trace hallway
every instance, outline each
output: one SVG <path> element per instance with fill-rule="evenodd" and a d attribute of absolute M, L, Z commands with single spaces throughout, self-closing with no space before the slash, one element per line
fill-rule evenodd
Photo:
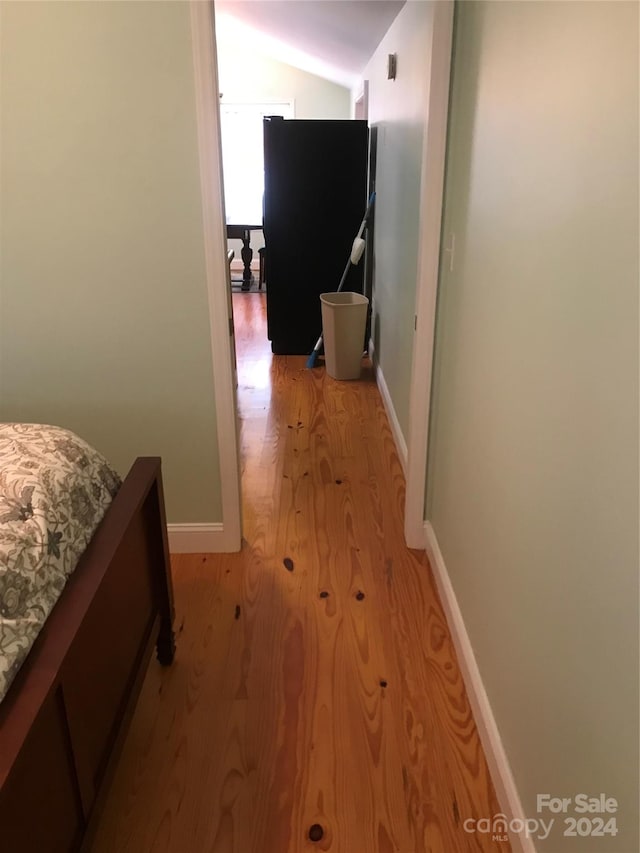
<path fill-rule="evenodd" d="M 499 812 L 449 635 L 425 555 L 403 546 L 404 478 L 382 402 L 369 365 L 358 382 L 335 382 L 321 368 L 305 369 L 306 356 L 272 357 L 266 337 L 264 293 L 233 294 L 236 321 L 241 429 L 244 543 L 240 554 L 175 556 L 173 561 L 178 651 L 173 667 L 164 670 L 152 661 L 92 849 L 96 853 L 295 853 L 319 850 L 335 853 L 445 853 L 510 850 L 508 844 L 491 842 L 491 835 L 464 832 L 465 819 L 489 818 Z"/>

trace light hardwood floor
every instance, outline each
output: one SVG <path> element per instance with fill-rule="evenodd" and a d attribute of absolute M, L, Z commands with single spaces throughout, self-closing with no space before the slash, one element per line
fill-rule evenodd
<path fill-rule="evenodd" d="M 334 853 L 405 853 L 509 850 L 509 845 L 463 831 L 464 819 L 490 817 L 499 812 L 447 627 L 425 554 L 404 547 L 402 522 L 404 479 L 390 429 L 369 365 L 358 382 L 331 381 L 321 367 L 305 370 L 305 357 L 272 357 L 266 339 L 263 294 L 234 294 L 238 347 L 245 538 L 241 554 L 176 556 L 173 561 L 179 647 L 174 665 L 166 671 L 152 662 L 92 849 L 96 853 L 297 853 L 318 850 Z M 312 825 L 321 839 L 309 839 Z"/>

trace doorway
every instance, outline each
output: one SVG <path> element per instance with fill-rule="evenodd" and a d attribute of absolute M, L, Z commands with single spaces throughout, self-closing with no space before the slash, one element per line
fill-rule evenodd
<path fill-rule="evenodd" d="M 212 338 L 223 506 L 223 525 L 228 534 L 228 542 L 240 546 L 240 498 L 239 475 L 240 466 L 236 419 L 236 404 L 232 354 L 235 350 L 226 243 L 218 110 L 211 106 L 219 103 L 213 4 L 192 4 L 201 165 L 204 187 L 205 224 Z M 431 371 L 439 258 L 440 227 L 446 134 L 453 3 L 437 3 L 435 7 L 433 46 L 434 56 L 422 168 L 421 233 L 413 362 L 411 379 L 405 536 L 411 547 L 424 547 L 424 507 Z"/>
<path fill-rule="evenodd" d="M 237 37 L 232 45 L 226 44 L 223 18 L 212 13 L 214 28 L 217 33 L 214 48 L 218 58 L 215 99 L 219 105 L 219 129 L 221 136 L 222 177 L 225 197 L 224 228 L 230 224 L 255 225 L 262 222 L 262 119 L 268 115 L 280 115 L 286 118 L 351 120 L 352 116 L 352 98 L 349 88 L 331 82 L 309 72 L 298 70 L 272 59 L 258 58 L 258 50 L 238 52 Z M 253 296 L 258 288 L 260 250 L 265 246 L 261 229 L 250 229 L 251 268 L 249 277 L 242 259 L 243 247 L 241 241 L 229 241 L 229 248 L 234 251 L 230 271 L 233 296 Z M 238 379 L 242 384 L 244 372 L 242 347 L 235 346 Z M 235 313 L 230 307 L 229 315 L 238 335 L 242 334 L 242 317 L 234 317 Z M 269 260 L 265 253 L 266 281 L 264 286 L 269 287 Z M 306 234 L 307 245 L 314 246 L 313 234 Z M 240 276 L 245 279 L 246 287 L 238 280 Z M 363 213 L 358 207 L 358 221 Z M 345 260 L 341 257 L 341 272 Z M 244 463 L 240 457 L 239 468 Z"/>

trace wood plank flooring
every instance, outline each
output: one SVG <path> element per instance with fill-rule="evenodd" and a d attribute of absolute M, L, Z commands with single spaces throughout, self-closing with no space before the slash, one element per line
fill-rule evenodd
<path fill-rule="evenodd" d="M 452 853 L 459 851 L 509 851 L 509 845 L 463 831 L 464 819 L 490 817 L 499 812 L 451 641 L 426 557 L 403 546 L 404 479 L 385 412 L 369 365 L 358 382 L 336 382 L 320 367 L 307 371 L 304 357 L 272 357 L 266 339 L 263 293 L 233 296 L 237 333 L 245 538 L 241 554 L 174 556 L 173 561 L 178 637 L 177 661 L 167 670 L 152 662 L 92 849 L 96 853 L 299 853 L 316 850 L 338 853 Z"/>

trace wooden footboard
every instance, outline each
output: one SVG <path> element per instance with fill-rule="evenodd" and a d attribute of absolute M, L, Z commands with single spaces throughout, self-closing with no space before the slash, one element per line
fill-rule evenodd
<path fill-rule="evenodd" d="M 173 603 L 160 464 L 157 458 L 138 458 L 134 464 L 0 706 L 0 847 L 12 853 L 62 853 L 79 850 L 88 835 L 130 718 L 155 643 L 161 664 L 170 664 L 174 655 Z"/>

